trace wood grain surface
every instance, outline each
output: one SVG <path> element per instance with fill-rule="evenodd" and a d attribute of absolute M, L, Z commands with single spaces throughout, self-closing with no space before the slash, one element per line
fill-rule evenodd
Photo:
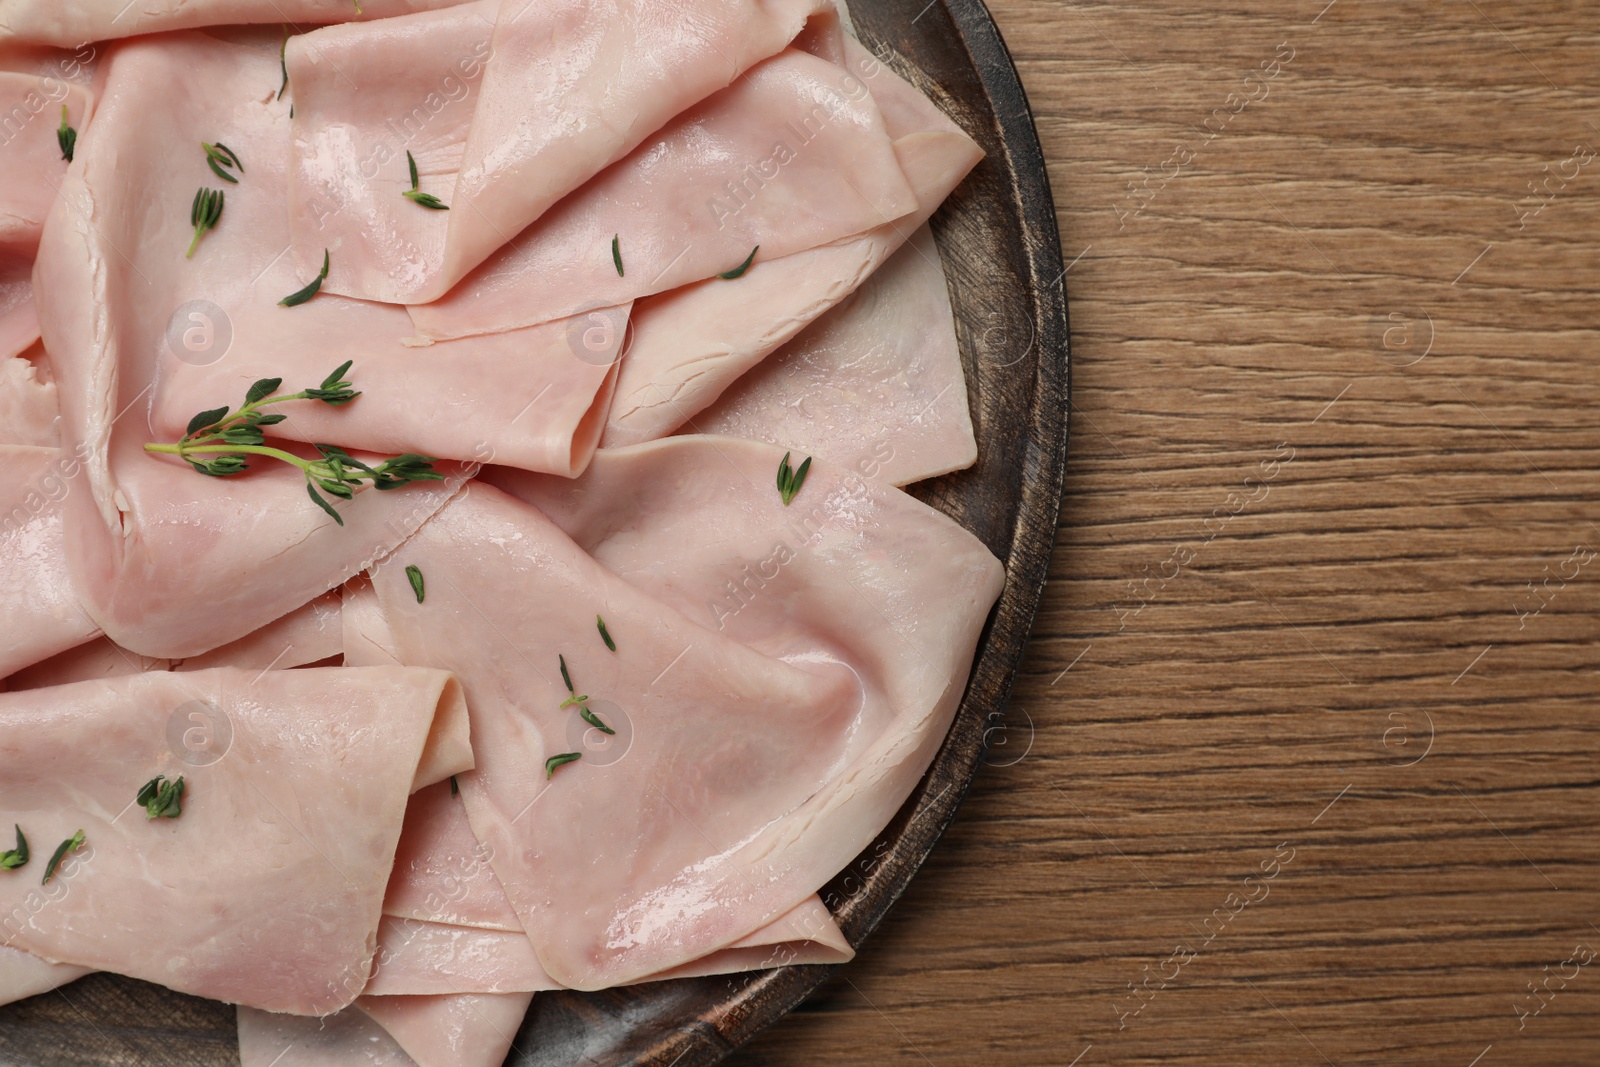
<path fill-rule="evenodd" d="M 1320 1064 L 1571 1065 L 1600 1063 L 1600 850 L 1597 775 L 1600 341 L 1600 2 L 1218 0 L 991 0 L 1028 89 L 1051 168 L 1068 274 L 1073 350 L 1073 443 L 1052 579 L 1008 720 L 950 834 L 859 957 L 799 1010 L 727 1061 L 745 1067 L 863 1064 Z"/>

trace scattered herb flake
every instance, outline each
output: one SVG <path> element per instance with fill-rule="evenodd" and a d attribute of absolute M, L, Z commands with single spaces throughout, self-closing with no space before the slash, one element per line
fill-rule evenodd
<path fill-rule="evenodd" d="M 760 246 L 756 245 L 751 251 L 745 260 L 738 266 L 730 270 L 717 275 L 718 279 L 734 280 L 743 276 L 751 266 Z"/>
<path fill-rule="evenodd" d="M 280 64 L 282 72 L 282 82 L 275 99 L 280 100 L 286 91 L 289 79 L 286 62 L 286 49 L 289 32 L 287 24 L 284 28 L 283 37 L 280 46 Z M 292 117 L 292 106 L 291 108 L 291 119 Z"/>
<path fill-rule="evenodd" d="M 316 296 L 328 274 L 330 265 L 329 251 L 325 249 L 324 263 L 318 275 L 303 288 L 279 301 L 279 305 L 285 307 L 295 307 L 307 302 Z"/>
<path fill-rule="evenodd" d="M 16 869 L 25 865 L 29 859 L 29 849 L 27 841 L 19 825 L 14 824 L 17 845 L 14 849 L 0 852 L 0 871 L 7 871 Z"/>
<path fill-rule="evenodd" d="M 777 484 L 784 506 L 788 506 L 801 489 L 807 476 L 812 461 L 811 457 L 806 458 L 797 470 L 791 467 L 789 462 L 791 454 L 787 452 L 780 463 L 777 475 Z"/>
<path fill-rule="evenodd" d="M 576 693 L 563 655 L 558 654 L 558 659 L 560 663 L 560 672 L 569 693 Z"/>
<path fill-rule="evenodd" d="M 191 259 L 202 236 L 217 225 L 224 207 L 225 195 L 223 191 L 202 187 L 197 191 L 191 207 L 191 224 L 194 228 L 194 235 L 185 257 Z"/>
<path fill-rule="evenodd" d="M 62 842 L 56 849 L 47 865 L 41 884 L 46 884 L 50 881 L 63 858 L 70 852 L 80 849 L 85 842 L 85 832 L 80 828 L 72 837 Z"/>
<path fill-rule="evenodd" d="M 565 765 L 581 759 L 582 753 L 562 753 L 551 757 L 546 762 L 547 780 L 552 779 L 556 770 Z"/>
<path fill-rule="evenodd" d="M 610 651 L 615 652 L 618 650 L 614 640 L 609 633 L 606 625 L 602 617 L 598 613 L 596 617 L 597 629 L 603 641 Z"/>
<path fill-rule="evenodd" d="M 185 790 L 185 779 L 181 776 L 174 781 L 169 781 L 163 775 L 159 775 L 142 786 L 136 797 L 136 803 L 144 807 L 147 813 L 147 821 L 162 817 L 175 819 L 182 814 L 181 799 Z"/>
<path fill-rule="evenodd" d="M 620 250 L 620 234 L 614 235 L 611 249 L 615 268 L 619 277 L 624 277 L 625 273 Z"/>
<path fill-rule="evenodd" d="M 237 184 L 239 179 L 230 173 L 228 169 L 237 168 L 240 174 L 244 174 L 244 169 L 236 154 L 219 142 L 214 144 L 202 142 L 202 147 L 206 154 L 208 166 L 220 178 L 228 182 Z"/>
<path fill-rule="evenodd" d="M 62 154 L 62 158 L 70 163 L 74 157 L 77 132 L 68 122 L 68 107 L 63 104 L 61 112 L 61 121 L 57 131 L 58 145 Z"/>
<path fill-rule="evenodd" d="M 411 189 L 401 192 L 403 196 L 424 207 L 434 210 L 449 210 L 448 205 L 444 204 L 437 196 L 419 191 L 419 172 L 412 153 L 408 150 L 407 155 Z"/>
<path fill-rule="evenodd" d="M 590 709 L 585 705 L 580 705 L 580 714 L 582 718 L 596 728 L 609 735 L 614 735 L 616 731 L 607 725 Z"/>
<path fill-rule="evenodd" d="M 455 775 L 450 776 L 451 793 L 453 796 L 459 794 L 459 787 L 457 779 Z"/>
<path fill-rule="evenodd" d="M 423 574 L 417 565 L 409 565 L 404 569 L 418 604 L 423 604 L 425 597 L 425 587 Z"/>

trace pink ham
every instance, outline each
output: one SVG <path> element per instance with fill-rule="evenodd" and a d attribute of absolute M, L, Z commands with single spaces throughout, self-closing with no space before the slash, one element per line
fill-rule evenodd
<path fill-rule="evenodd" d="M 498 1067 L 505 1062 L 532 998 L 533 993 L 516 993 L 407 997 L 360 997 L 355 1006 L 386 1030 L 398 1045 L 421 1067 Z"/>
<path fill-rule="evenodd" d="M 837 13 L 827 0 L 501 0 L 486 53 L 480 49 L 485 8 L 475 4 L 444 16 L 424 15 L 384 24 L 327 28 L 292 40 L 287 54 L 297 110 L 298 171 L 293 216 L 296 257 L 303 271 L 317 268 L 325 246 L 335 253 L 327 287 L 332 292 L 391 302 L 422 303 L 437 299 L 557 201 L 624 156 L 671 119 L 794 41 L 810 21 L 832 27 Z M 403 153 L 422 147 L 429 190 L 452 207 L 449 211 L 427 211 L 399 195 L 410 185 Z M 425 109 L 426 129 L 404 124 L 417 108 Z M 361 78 L 340 77 L 346 66 L 361 70 Z M 398 110 L 383 107 L 392 98 L 404 103 Z"/>
<path fill-rule="evenodd" d="M 353 1001 L 367 978 L 380 909 L 408 794 L 436 715 L 459 714 L 460 690 L 444 672 L 393 668 L 326 668 L 265 673 L 225 669 L 185 674 L 158 672 L 0 696 L 0 753 L 10 771 L 0 786 L 0 808 L 22 824 L 41 859 L 79 827 L 88 840 L 43 888 L 31 877 L 0 879 L 0 920 L 7 944 L 49 960 L 128 974 L 186 992 L 277 1011 L 320 1015 Z M 180 819 L 149 821 L 132 803 L 139 786 L 158 773 L 187 778 Z"/>
<path fill-rule="evenodd" d="M 415 1063 L 376 1021 L 354 1006 L 323 1018 L 270 1013 L 241 1006 L 237 1010 L 237 1028 L 241 1067 L 418 1067 Z"/>
<path fill-rule="evenodd" d="M 68 123 L 82 133 L 89 118 L 90 95 L 85 88 L 49 74 L 43 75 L 0 70 L 0 246 L 27 254 L 37 247 L 41 230 L 69 165 L 59 147 L 57 133 L 64 109 Z"/>
<path fill-rule="evenodd" d="M 853 468 L 897 486 L 969 467 L 978 457 L 969 408 L 964 371 L 940 257 L 929 230 L 925 227 L 848 301 L 730 387 L 715 405 L 694 419 L 700 432 L 758 439 Z"/>
<path fill-rule="evenodd" d="M 92 972 L 92 968 L 51 963 L 25 952 L 0 945 L 0 1004 L 6 1004 L 55 989 Z"/>
<path fill-rule="evenodd" d="M 6 689 L 12 692 L 157 670 L 195 671 L 227 666 L 260 671 L 300 667 L 339 657 L 342 651 L 342 632 L 339 594 L 333 592 L 239 640 L 192 659 L 175 661 L 139 656 L 102 637 L 19 671 L 6 680 Z"/>
<path fill-rule="evenodd" d="M 56 448 L 0 445 L 0 603 L 6 606 L 0 621 L 0 677 L 76 646 L 96 636 L 100 630 L 79 599 L 70 580 L 65 526 L 71 497 L 86 493 L 78 460 Z"/>
<path fill-rule="evenodd" d="M 278 300 L 305 284 L 291 262 L 284 203 L 288 195 L 288 106 L 257 90 L 277 76 L 277 57 L 268 49 L 224 44 L 205 35 L 182 35 L 126 48 L 111 64 L 111 107 L 84 150 L 160 163 L 147 188 L 173 189 L 177 170 L 186 184 L 224 186 L 209 172 L 193 131 L 202 129 L 238 154 L 246 169 L 238 186 L 228 186 L 223 218 L 189 260 L 182 255 L 192 236 L 184 217 L 157 218 L 149 231 L 108 243 L 129 253 L 128 299 L 153 310 L 117 307 L 114 341 L 136 356 L 125 369 L 155 376 L 154 403 L 148 426 L 160 440 L 176 440 L 196 412 L 239 400 L 255 380 L 280 376 L 289 392 L 314 384 L 345 359 L 353 359 L 360 401 L 338 408 L 310 402 L 282 409 L 291 418 L 274 431 L 284 437 L 390 454 L 409 451 L 468 462 L 496 461 L 565 475 L 580 472 L 598 438 L 628 311 L 624 306 L 577 320 L 448 344 L 407 344 L 415 332 L 404 309 L 323 295 L 298 308 L 279 307 Z M 166 95 L 158 74 L 176 80 L 180 66 L 194 94 L 163 101 L 163 122 L 153 129 L 147 111 L 130 118 L 129 109 L 153 106 L 152 94 Z"/>
<path fill-rule="evenodd" d="M 228 201 L 227 214 L 193 261 L 187 261 L 189 195 L 176 183 L 175 167 L 199 184 L 208 175 L 196 138 L 251 131 L 262 118 L 287 123 L 261 86 L 275 80 L 276 56 L 192 34 L 141 39 L 121 46 L 106 59 L 104 91 L 94 124 L 85 132 L 45 230 L 35 274 L 43 331 L 62 405 L 63 441 L 83 450 L 86 484 L 67 498 L 68 559 L 74 585 L 91 617 L 121 646 L 150 657 L 186 658 L 243 637 L 337 585 L 402 540 L 457 489 L 460 475 L 387 493 L 363 492 L 342 507 L 346 525 L 339 528 L 308 500 L 301 472 L 276 462 L 231 480 L 206 478 L 185 465 L 145 454 L 142 445 L 156 437 L 145 414 L 162 349 L 169 320 L 202 280 L 240 274 L 240 256 L 225 249 L 231 232 L 244 246 L 254 218 L 272 214 L 268 206 L 251 207 L 262 191 L 242 181 Z M 245 154 L 246 181 L 265 183 L 273 167 L 266 152 L 256 160 Z M 317 307 L 277 308 L 266 291 L 257 296 L 287 324 Z M 320 353 L 317 367 L 337 365 L 341 352 Z M 269 269 L 273 295 L 294 280 L 272 274 Z M 268 330 L 270 343 L 287 345 L 287 334 Z M 272 259 L 267 252 L 247 269 L 258 272 Z"/>
<path fill-rule="evenodd" d="M 428 603 L 408 602 L 398 557 L 374 576 L 395 647 L 406 661 L 449 665 L 464 677 L 480 757 L 478 769 L 460 780 L 471 823 L 550 977 L 566 985 L 590 989 L 645 979 L 728 947 L 792 910 L 872 838 L 912 788 L 938 744 L 960 695 L 978 628 L 999 587 L 999 565 L 960 528 L 904 496 L 820 464 L 811 470 L 806 507 L 786 513 L 770 484 L 781 453 L 753 442 L 681 440 L 598 456 L 589 475 L 564 487 L 537 477 L 506 481 L 580 536 L 581 549 L 550 528 L 543 517 L 476 485 L 420 531 L 403 553 L 431 576 Z M 576 684 L 627 729 L 602 748 L 591 748 L 553 663 L 556 652 L 566 653 Z M 737 560 L 772 563 L 779 538 L 791 540 L 757 605 L 739 602 Z M 560 751 L 589 753 L 545 782 L 544 761 Z M 609 653 L 592 630 L 595 612 L 603 614 L 620 650 Z M 612 808 L 636 813 L 626 820 L 595 818 Z M 623 580 L 596 569 L 583 547 Z M 718 529 L 715 547 L 706 546 L 705 528 Z M 488 580 L 494 597 L 470 594 Z"/>
<path fill-rule="evenodd" d="M 0 34 L 15 36 L 26 42 L 74 48 L 86 41 L 99 41 L 150 33 L 207 26 L 254 23 L 299 24 L 335 23 L 360 18 L 377 19 L 459 3 L 463 0 L 361 0 L 359 14 L 355 0 L 186 0 L 178 3 L 143 0 L 0 0 Z"/>
<path fill-rule="evenodd" d="M 614 448 L 661 437 L 689 423 L 739 377 L 857 289 L 925 222 L 983 155 L 979 147 L 912 86 L 895 75 L 854 42 L 848 42 L 849 66 L 869 86 L 893 138 L 896 156 L 917 197 L 917 211 L 858 236 L 760 264 L 736 290 L 711 280 L 640 301 L 633 314 L 633 329 L 602 444 Z"/>
<path fill-rule="evenodd" d="M 756 66 L 736 83 L 674 121 L 629 156 L 551 209 L 442 299 L 410 310 L 422 334 L 443 339 L 501 330 L 568 315 L 596 305 L 617 304 L 735 269 L 759 246 L 759 263 L 869 230 L 915 209 L 916 203 L 877 108 L 862 82 L 840 67 L 793 48 Z M 613 237 L 625 271 L 619 275 L 612 252 Z"/>
<path fill-rule="evenodd" d="M 35 345 L 23 355 L 0 357 L 0 445 L 19 445 L 54 448 L 60 444 L 56 426 L 59 410 L 55 387 L 42 366 L 43 347 Z"/>

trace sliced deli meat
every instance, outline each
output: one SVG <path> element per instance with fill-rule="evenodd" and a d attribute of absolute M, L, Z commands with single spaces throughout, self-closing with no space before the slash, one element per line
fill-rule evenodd
<path fill-rule="evenodd" d="M 290 40 L 287 63 L 304 131 L 296 134 L 299 166 L 293 210 L 296 259 L 313 270 L 326 246 L 337 253 L 327 284 L 332 292 L 391 302 L 424 303 L 438 298 L 563 197 L 624 156 L 675 116 L 729 83 L 803 34 L 837 33 L 837 14 L 830 0 L 500 0 L 485 60 L 479 46 L 486 8 L 473 4 L 454 25 L 435 16 L 412 16 L 450 46 L 431 52 L 431 61 L 411 62 L 427 45 L 400 22 L 328 28 Z M 430 119 L 421 135 L 406 130 L 394 112 L 374 107 L 369 86 L 337 74 L 347 62 L 382 75 L 378 104 L 394 95 L 406 101 L 401 117 L 425 101 Z M 404 155 L 414 137 L 429 155 L 427 188 L 450 210 L 427 211 L 401 195 L 410 185 Z M 444 107 L 455 91 L 445 77 L 463 86 L 462 106 Z M 813 47 L 838 53 L 837 37 Z M 481 59 L 481 74 L 460 68 Z"/>
<path fill-rule="evenodd" d="M 848 300 L 730 387 L 714 405 L 694 419 L 699 432 L 754 438 L 851 467 L 898 486 L 969 467 L 978 457 L 963 368 L 942 262 L 927 226 Z"/>
<path fill-rule="evenodd" d="M 480 764 L 459 783 L 471 822 L 547 973 L 562 985 L 592 989 L 644 979 L 729 947 L 796 908 L 864 846 L 905 798 L 927 765 L 960 696 L 973 643 L 1000 585 L 999 565 L 970 535 L 906 496 L 820 464 L 810 469 L 807 508 L 787 511 L 770 483 L 782 453 L 755 442 L 681 439 L 600 455 L 586 477 L 562 486 L 549 479 L 508 477 L 505 482 L 581 537 L 574 545 L 538 511 L 475 485 L 417 534 L 404 554 L 434 578 L 427 605 L 408 601 L 396 560 L 381 567 L 374 580 L 397 649 L 406 661 L 449 664 L 466 686 Z M 772 566 L 766 596 L 740 606 L 740 570 Z M 617 733 L 604 736 L 565 701 L 582 694 L 585 707 Z M 630 820 L 594 820 L 595 805 L 638 812 Z M 611 653 L 595 632 L 595 614 L 602 615 L 619 649 Z M 555 660 L 564 654 L 576 691 L 568 691 Z M 714 547 L 701 548 L 707 526 L 720 531 Z M 440 625 L 477 615 L 482 626 Z"/>
<path fill-rule="evenodd" d="M 345 1006 L 360 993 L 369 972 L 382 900 L 412 780 L 436 715 L 456 712 L 460 691 L 444 672 L 396 668 L 317 668 L 266 673 L 228 669 L 182 674 L 161 671 L 0 696 L 0 745 L 10 772 L 0 784 L 0 808 L 31 833 L 41 870 L 54 845 L 84 831 L 82 847 L 68 852 L 50 882 L 40 886 L 33 877 L 0 879 L 5 944 L 51 961 L 115 971 L 186 992 L 277 1011 L 319 1015 Z M 155 775 L 186 778 L 179 817 L 149 819 L 134 797 Z"/>
<path fill-rule="evenodd" d="M 933 213 L 983 156 L 981 149 L 922 94 L 854 42 L 846 42 L 850 68 L 870 90 L 893 140 L 897 159 L 916 196 L 917 210 L 857 236 L 760 263 L 734 287 L 712 279 L 639 301 L 634 310 L 631 334 L 602 444 L 617 447 L 660 438 L 688 424 L 703 433 L 694 417 L 714 402 L 730 384 L 860 287 Z"/>
<path fill-rule="evenodd" d="M 0 0 L 0 32 L 30 43 L 74 49 L 86 41 L 99 41 L 172 30 L 252 23 L 331 23 L 360 18 L 376 19 L 455 4 L 462 0 L 364 0 L 358 5 L 351 0 L 185 0 L 179 3 L 123 2 L 119 0 Z"/>
<path fill-rule="evenodd" d="M 0 1006 L 55 989 L 92 972 L 93 968 L 51 963 L 23 951 L 0 945 Z"/>
<path fill-rule="evenodd" d="M 235 1012 L 241 1067 L 419 1067 L 378 1023 L 354 1005 L 322 1018 L 266 1012 L 242 1006 Z"/>
<path fill-rule="evenodd" d="M 446 338 L 496 331 L 566 316 L 597 306 L 618 304 L 720 274 L 747 274 L 750 266 L 871 229 L 914 210 L 916 203 L 877 107 L 861 80 L 833 63 L 795 48 L 757 65 L 732 85 L 680 116 L 624 159 L 554 206 L 440 300 L 410 309 L 423 335 Z"/>
<path fill-rule="evenodd" d="M 532 999 L 533 993 L 491 994 L 466 994 L 412 997 L 361 997 L 354 1006 L 380 1025 L 419 1067 L 499 1067 L 504 1063 Z"/>
<path fill-rule="evenodd" d="M 49 380 L 42 364 L 44 355 L 42 346 L 35 345 L 24 354 L 0 358 L 0 445 L 18 445 L 55 448 L 59 443 L 57 424 L 59 410 L 54 383 Z"/>
<path fill-rule="evenodd" d="M 56 448 L 0 445 L 0 603 L 5 607 L 0 619 L 0 678 L 95 638 L 100 629 L 78 596 L 69 574 L 67 530 L 70 497 L 84 493 L 81 465 L 74 457 Z"/>
<path fill-rule="evenodd" d="M 160 360 L 176 360 L 168 346 L 168 327 L 205 280 L 243 273 L 238 253 L 207 259 L 230 235 L 246 242 L 253 219 L 274 213 L 270 205 L 252 205 L 256 167 L 244 156 L 245 172 L 218 227 L 207 232 L 192 261 L 182 255 L 191 238 L 189 186 L 172 177 L 180 169 L 198 185 L 210 174 L 196 137 L 248 132 L 262 122 L 287 122 L 263 87 L 276 82 L 276 58 L 269 49 L 244 48 L 198 34 L 175 34 L 131 41 L 111 51 L 102 68 L 104 88 L 95 123 L 84 133 L 41 242 L 35 276 L 42 329 L 61 403 L 63 444 L 82 451 L 85 485 L 66 497 L 68 556 L 74 587 L 94 621 L 121 646 L 150 657 L 186 658 L 243 637 L 337 585 L 395 545 L 454 493 L 462 475 L 445 467 L 446 481 L 407 485 L 398 492 L 361 491 L 339 505 L 343 527 L 308 499 L 306 476 L 288 464 L 264 459 L 241 477 L 207 478 L 174 457 L 154 458 L 143 446 L 164 439 L 148 416 Z M 317 306 L 279 307 L 258 286 L 254 298 L 288 322 Z M 324 404 L 312 400 L 287 409 L 292 419 Z M 282 269 L 267 252 L 251 270 Z M 266 339 L 281 344 L 291 335 L 262 326 Z M 318 365 L 338 364 L 338 352 L 328 352 Z M 238 394 L 211 403 L 242 403 Z M 257 165 L 272 171 L 268 152 Z"/>

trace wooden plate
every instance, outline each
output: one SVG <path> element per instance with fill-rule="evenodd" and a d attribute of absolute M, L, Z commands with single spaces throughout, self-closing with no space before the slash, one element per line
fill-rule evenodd
<path fill-rule="evenodd" d="M 981 0 L 854 0 L 850 7 L 859 35 L 891 68 L 915 82 L 976 138 L 988 155 L 932 222 L 946 267 L 967 369 L 972 413 L 980 447 L 975 468 L 914 487 L 915 495 L 951 515 L 982 539 L 1006 565 L 1007 584 L 981 641 L 969 688 L 949 735 L 920 787 L 877 841 L 821 892 L 847 937 L 858 946 L 882 919 L 942 835 L 981 763 L 989 731 L 999 724 L 1044 586 L 1052 546 L 1066 457 L 1069 384 L 1066 302 L 1055 216 L 1044 163 L 1026 99 L 1003 43 Z M 645 985 L 596 993 L 538 994 L 507 1062 L 515 1067 L 699 1067 L 714 1063 L 798 1004 L 831 975 L 833 967 L 811 966 Z M 97 973 L 56 991 L 0 1009 L 0 1062 L 18 1067 L 238 1065 L 233 1008 L 116 976 Z"/>

